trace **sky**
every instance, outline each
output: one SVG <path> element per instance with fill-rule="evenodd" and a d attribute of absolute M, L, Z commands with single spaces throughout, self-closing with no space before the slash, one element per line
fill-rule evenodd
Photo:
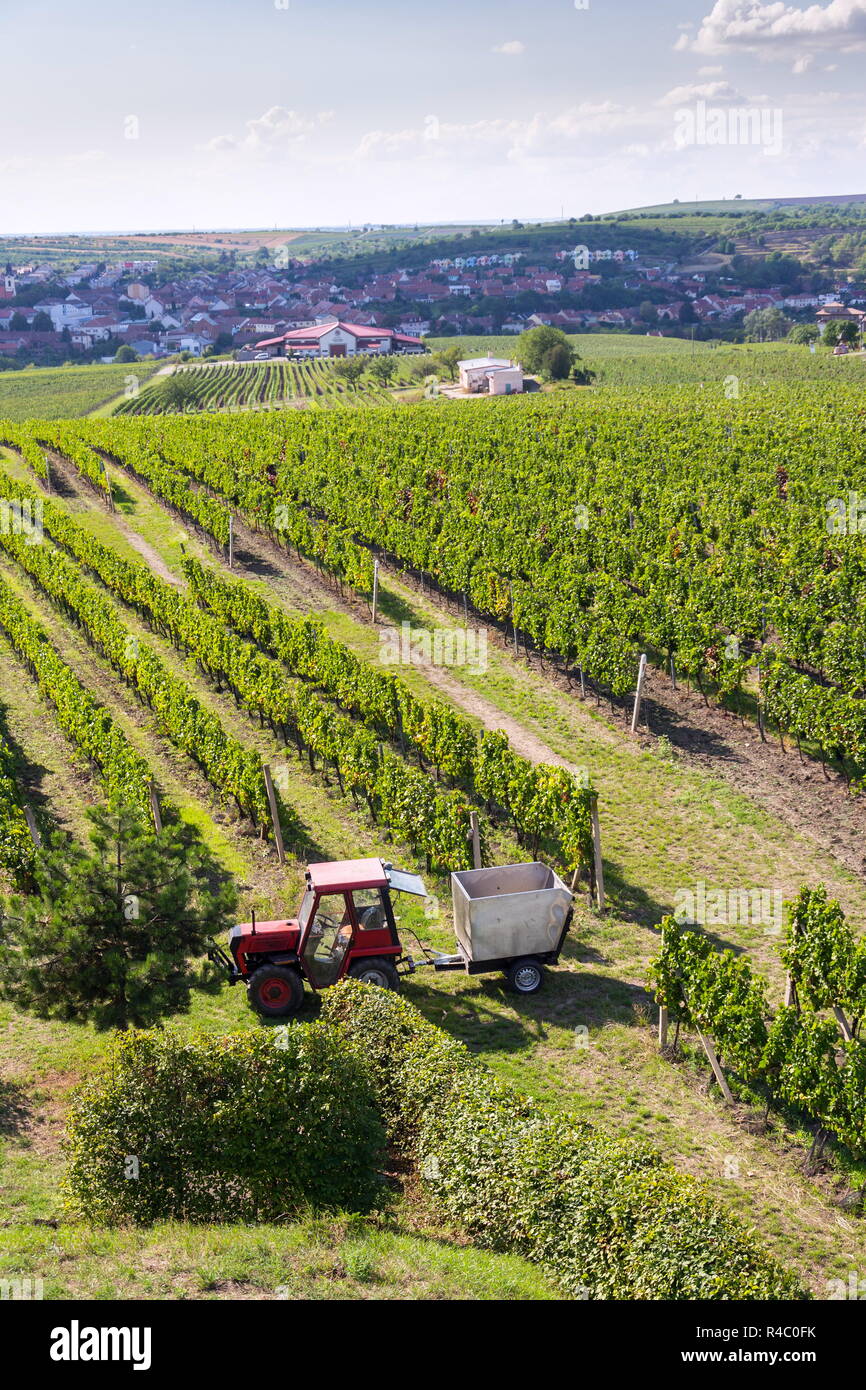
<path fill-rule="evenodd" d="M 464 222 L 571 217 L 681 199 L 866 193 L 866 118 L 862 79 L 866 41 L 866 0 L 829 0 L 806 4 L 756 0 L 343 0 L 26 0 L 0 0 L 0 233 L 334 226 L 365 223 Z"/>

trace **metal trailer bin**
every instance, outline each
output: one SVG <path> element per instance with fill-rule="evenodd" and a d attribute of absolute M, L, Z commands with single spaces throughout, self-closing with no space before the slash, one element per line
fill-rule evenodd
<path fill-rule="evenodd" d="M 539 861 L 456 872 L 451 875 L 454 924 L 458 947 L 469 974 L 505 969 L 515 961 L 528 957 L 544 964 L 555 963 L 559 956 L 572 916 L 572 893 L 555 871 Z"/>

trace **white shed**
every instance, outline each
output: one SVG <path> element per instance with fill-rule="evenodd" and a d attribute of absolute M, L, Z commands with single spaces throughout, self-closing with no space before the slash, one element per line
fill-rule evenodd
<path fill-rule="evenodd" d="M 479 358 L 463 360 L 458 363 L 460 385 L 463 390 L 476 394 L 488 394 L 492 395 L 509 394 L 522 392 L 524 379 L 522 369 L 512 361 L 488 356 Z"/>

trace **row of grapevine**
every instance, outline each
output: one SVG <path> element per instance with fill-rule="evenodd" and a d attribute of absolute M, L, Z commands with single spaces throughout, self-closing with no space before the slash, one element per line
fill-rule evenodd
<path fill-rule="evenodd" d="M 469 837 L 470 808 L 463 794 L 438 789 L 430 777 L 382 746 L 374 731 L 359 727 L 302 681 L 287 679 L 280 665 L 231 633 L 223 622 L 203 611 L 142 565 L 125 560 L 93 537 L 60 507 L 47 501 L 43 514 L 44 529 L 123 601 L 136 609 L 155 629 L 195 656 L 203 670 L 218 683 L 225 683 L 242 703 L 288 740 L 335 769 L 342 791 L 364 798 L 372 814 L 427 856 L 429 864 L 446 869 L 471 866 Z M 61 553 L 27 545 L 19 536 L 0 536 L 2 543 L 54 601 L 79 622 L 122 674 L 160 714 L 170 737 L 187 736 L 183 746 L 199 761 L 213 783 L 228 790 L 257 823 L 265 823 L 260 761 L 245 753 L 222 733 L 214 716 L 206 714 L 181 682 L 170 676 L 159 659 L 127 634 L 104 599 Z M 20 498 L 33 491 L 0 473 L 0 494 Z M 206 731 L 205 719 L 218 727 Z"/>
<path fill-rule="evenodd" d="M 187 557 L 183 568 L 193 594 L 228 626 L 280 660 L 295 674 L 323 689 L 345 709 L 371 723 L 385 735 L 408 744 L 444 774 L 462 782 L 488 803 L 489 811 L 495 805 L 507 813 L 519 835 L 537 851 L 539 838 L 558 842 L 561 859 L 571 867 L 587 860 L 592 846 L 590 791 L 563 768 L 532 764 L 511 749 L 505 734 L 484 732 L 479 736 L 466 718 L 437 702 L 419 700 L 398 676 L 378 670 L 328 634 L 317 619 L 293 619 L 263 599 L 243 580 L 228 580 Z"/>
<path fill-rule="evenodd" d="M 354 540 L 351 530 L 312 517 L 304 507 L 274 504 L 272 488 L 250 484 L 248 477 L 220 463 L 216 455 L 187 456 L 177 435 L 171 437 L 182 446 L 175 450 L 159 449 L 157 462 L 158 439 L 153 439 L 153 423 L 100 421 L 90 436 L 94 444 L 121 466 L 126 466 L 146 480 L 156 496 L 170 502 L 224 547 L 228 540 L 228 513 L 222 501 L 215 501 L 210 494 L 229 500 L 252 528 L 266 532 L 277 544 L 294 547 L 298 553 L 310 558 L 326 572 L 363 594 L 372 591 L 373 559 L 368 549 Z M 208 491 L 195 491 L 189 484 L 190 477 Z"/>
<path fill-rule="evenodd" d="M 793 985 L 793 1002 L 771 1013 L 766 981 L 753 971 L 747 959 L 729 950 L 719 953 L 705 934 L 687 928 L 671 916 L 662 921 L 662 949 L 652 963 L 650 976 L 656 999 L 678 1023 L 711 1035 L 724 1062 L 747 1083 L 762 1083 L 771 1102 L 806 1112 L 818 1124 L 818 1149 L 832 1132 L 855 1156 L 866 1156 L 866 1041 L 859 1035 L 866 1012 L 866 941 L 855 937 L 837 902 L 828 901 L 824 888 L 803 889 L 789 908 L 787 939 L 782 953 Z"/>
<path fill-rule="evenodd" d="M 125 737 L 108 712 L 82 683 L 59 655 L 42 626 L 33 618 L 4 579 L 0 578 L 0 627 L 36 681 L 44 697 L 53 705 L 58 722 L 68 738 L 98 770 L 109 792 L 145 809 L 149 807 L 147 786 L 150 776 L 148 765 Z M 17 841 L 24 839 L 19 825 L 14 832 Z"/>
<path fill-rule="evenodd" d="M 155 713 L 166 736 L 196 762 L 214 787 L 234 800 L 239 811 L 247 815 L 266 834 L 269 826 L 269 810 L 261 757 L 245 747 L 225 731 L 219 718 L 204 707 L 183 680 L 173 675 L 155 651 L 142 644 L 121 623 L 110 604 L 63 554 L 46 545 L 30 545 L 21 536 L 0 531 L 0 544 L 54 603 L 83 630 L 89 641 L 104 654 L 123 679 Z"/>
<path fill-rule="evenodd" d="M 21 456 L 38 478 L 44 483 L 49 483 L 49 469 L 46 456 L 27 426 L 8 420 L 0 420 L 0 444 L 14 448 Z"/>
<path fill-rule="evenodd" d="M 74 426 L 64 423 L 27 421 L 23 428 L 38 445 L 46 445 L 60 453 L 72 462 L 77 471 L 96 491 L 110 502 L 111 498 L 111 483 L 103 460 L 88 444 L 77 435 Z M 26 460 L 34 466 L 35 458 L 25 454 Z"/>
<path fill-rule="evenodd" d="M 0 870 L 17 887 L 24 887 L 31 881 L 34 852 L 33 840 L 24 814 L 17 786 L 14 753 L 4 736 L 0 733 Z"/>

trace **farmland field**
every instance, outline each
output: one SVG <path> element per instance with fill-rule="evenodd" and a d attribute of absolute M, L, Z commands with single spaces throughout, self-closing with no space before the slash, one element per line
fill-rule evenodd
<path fill-rule="evenodd" d="M 88 414 L 124 392 L 131 377 L 143 385 L 157 368 L 157 363 L 133 363 L 129 364 L 27 369 L 0 373 L 0 417 L 19 421 L 29 418 L 56 419 Z"/>
<path fill-rule="evenodd" d="M 434 909 L 407 909 L 403 920 L 436 949 L 453 949 L 447 870 L 469 863 L 465 826 L 475 810 L 489 863 L 543 856 L 564 874 L 584 870 L 572 938 L 541 994 L 525 999 L 506 993 L 499 978 L 418 972 L 404 986 L 408 1000 L 551 1114 L 577 1114 L 618 1139 L 647 1139 L 679 1173 L 699 1178 L 817 1298 L 863 1262 L 863 1217 L 841 1199 L 866 1181 L 864 1146 L 833 1140 L 817 1169 L 805 1163 L 815 1126 L 806 1109 L 778 1104 L 761 1124 L 762 1101 L 730 1064 L 738 1104 L 726 1107 L 691 1036 L 672 1061 L 659 1053 L 647 965 L 658 950 L 660 920 L 694 884 L 794 895 L 823 881 L 860 932 L 866 913 L 863 849 L 866 752 L 863 540 L 849 508 L 863 465 L 862 364 L 788 348 L 735 349 L 586 335 L 576 345 L 598 374 L 594 388 L 506 401 L 420 404 L 400 411 L 329 409 L 35 422 L 5 435 L 0 501 L 43 502 L 41 545 L 13 531 L 0 535 L 0 774 L 7 876 L 13 875 L 23 796 L 43 824 L 82 837 L 86 810 L 121 780 L 138 796 L 150 776 L 164 805 L 195 826 L 239 890 L 242 915 L 292 912 L 307 860 L 378 855 L 425 873 Z M 16 1122 L 3 1137 L 5 1240 L 0 1275 L 45 1273 L 52 1296 L 271 1297 L 289 1280 L 318 1297 L 553 1297 L 556 1289 L 526 1261 L 471 1250 L 415 1184 L 404 1184 L 388 1215 L 266 1227 L 154 1227 L 143 1242 L 133 1231 L 98 1236 L 60 1211 L 57 1143 L 72 1086 L 105 1051 L 106 1037 L 87 1024 L 41 1018 L 4 1001 L 3 1077 L 16 1096 Z M 438 663 L 429 654 L 388 667 L 381 634 L 404 623 L 428 636 L 467 624 L 488 634 L 484 663 Z M 729 918 L 710 934 L 766 975 L 774 1009 L 785 987 L 779 937 L 763 923 Z M 223 986 L 170 1025 L 185 1032 L 260 1029 L 239 991 Z M 316 387 L 321 374 L 289 363 L 245 366 L 253 393 Z M 590 900 L 586 781 L 598 793 L 607 905 Z M 278 865 L 260 771 L 262 758 L 274 767 L 289 864 Z M 651 656 L 643 721 L 629 733 L 638 656 Z M 114 739 L 78 718 L 87 696 L 109 713 Z M 373 555 L 380 560 L 377 632 L 370 610 Z M 64 723 L 57 690 L 61 675 L 72 705 Z M 231 514 L 235 567 L 226 566 Z"/>

